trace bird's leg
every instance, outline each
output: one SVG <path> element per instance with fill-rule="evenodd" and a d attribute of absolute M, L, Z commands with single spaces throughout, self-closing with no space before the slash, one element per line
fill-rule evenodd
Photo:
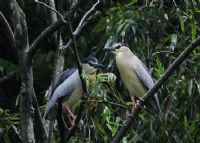
<path fill-rule="evenodd" d="M 71 117 L 70 120 L 71 127 L 74 126 L 75 126 L 75 121 L 77 117 L 73 114 L 71 110 L 69 105 L 66 105 L 66 110 L 69 116 Z M 80 122 L 81 126 L 83 124 L 83 120 L 81 118 Z"/>
<path fill-rule="evenodd" d="M 132 104 L 134 105 L 134 108 L 143 108 L 141 109 L 145 108 L 141 105 L 140 104 L 138 99 L 135 99 L 136 103 Z M 138 97 L 136 98 L 139 98 L 143 103 L 144 100 L 142 98 Z"/>
<path fill-rule="evenodd" d="M 66 111 L 69 116 L 69 121 L 71 125 L 72 126 L 73 126 L 75 118 L 75 116 L 72 112 L 69 105 L 67 103 L 66 107 Z"/>
<path fill-rule="evenodd" d="M 75 116 L 72 112 L 69 106 L 70 105 L 66 105 L 66 110 L 68 114 L 69 114 L 72 119 L 76 118 L 75 117 Z"/>

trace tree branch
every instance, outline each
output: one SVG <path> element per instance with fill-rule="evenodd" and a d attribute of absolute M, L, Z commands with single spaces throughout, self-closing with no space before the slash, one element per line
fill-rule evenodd
<path fill-rule="evenodd" d="M 54 12 L 59 16 L 63 23 L 67 23 L 67 22 L 60 13 L 61 12 L 59 12 L 53 7 L 49 6 L 43 2 L 38 1 L 40 0 L 35 0 L 35 2 L 40 4 L 48 8 L 52 11 Z M 55 6 L 55 5 L 54 4 L 54 6 Z"/>
<path fill-rule="evenodd" d="M 21 71 L 21 81 L 20 102 L 20 110 L 21 120 L 20 124 L 21 126 L 21 130 L 22 142 L 25 143 L 33 143 L 35 142 L 33 124 L 32 114 L 33 112 L 32 107 L 33 87 L 33 78 L 32 65 L 27 60 L 26 50 L 29 49 L 28 32 L 27 30 L 26 19 L 24 12 L 21 9 L 16 1 L 17 0 L 8 0 L 10 1 L 6 1 L 8 5 L 8 8 L 10 12 L 11 21 L 12 21 L 14 29 L 14 33 L 17 49 L 18 47 L 19 53 L 19 63 Z"/>
<path fill-rule="evenodd" d="M 102 1 L 103 0 L 98 0 L 92 7 L 90 10 L 88 10 L 82 18 L 79 24 L 73 33 L 73 34 L 76 40 L 78 38 L 80 34 L 83 29 L 84 28 L 89 24 L 92 19 L 92 15 L 97 11 L 99 6 L 101 5 Z M 72 41 L 71 38 L 65 46 L 64 45 L 62 49 L 67 49 L 71 44 Z"/>
<path fill-rule="evenodd" d="M 199 37 L 193 41 L 176 59 L 165 72 L 162 76 L 153 87 L 153 88 L 148 91 L 144 96 L 143 99 L 144 101 L 139 100 L 139 103 L 142 107 L 148 99 L 155 94 L 158 90 L 164 83 L 175 70 L 186 58 L 199 44 L 200 46 L 200 37 Z M 131 116 L 127 117 L 126 121 L 124 126 L 119 130 L 114 138 L 111 143 L 118 143 L 123 138 L 133 122 L 134 117 L 140 112 L 141 108 L 140 107 L 138 108 L 133 108 L 131 114 Z"/>
<path fill-rule="evenodd" d="M 78 110 L 77 117 L 75 120 L 75 124 L 74 125 L 69 131 L 66 137 L 66 141 L 68 141 L 75 132 L 81 119 L 83 108 L 84 110 L 85 102 L 83 102 L 87 99 L 88 93 L 86 83 L 82 76 L 82 69 L 77 47 L 76 38 L 77 34 L 73 32 L 73 30 L 71 24 L 71 16 L 69 16 L 68 24 L 70 29 L 71 36 L 71 40 L 72 38 L 74 44 L 74 48 L 73 49 L 76 61 L 78 68 L 80 78 L 82 86 L 83 92 L 83 96 L 81 98 L 80 106 Z M 99 6 L 102 1 L 103 0 L 98 0 L 92 7 L 83 17 L 75 31 L 78 29 L 79 29 L 79 34 L 82 29 L 81 27 L 83 26 L 83 22 L 89 18 L 87 17 L 90 17 L 95 11 L 97 7 L 98 6 Z"/>
<path fill-rule="evenodd" d="M 5 34 L 5 35 L 9 40 L 11 46 L 16 48 L 16 46 L 13 32 L 8 22 L 0 10 L 0 20 L 1 30 L 5 31 L 4 32 L 3 34 Z M 17 55 L 17 52 L 16 53 Z"/>
<path fill-rule="evenodd" d="M 82 18 L 81 21 L 80 21 L 78 26 L 74 32 L 73 35 L 77 35 L 78 32 L 79 34 L 79 32 L 82 28 L 85 21 L 91 16 L 98 10 L 98 8 L 102 2 L 102 0 L 98 0 L 92 7 L 89 11 L 88 10 Z"/>
<path fill-rule="evenodd" d="M 42 32 L 41 33 L 34 41 L 31 45 L 29 50 L 28 51 L 28 59 L 31 60 L 37 50 L 39 45 L 42 41 L 48 37 L 62 26 L 65 24 L 62 20 L 57 20 L 57 21 L 49 26 Z M 71 13 L 73 14 L 77 9 L 77 8 L 79 5 L 81 1 L 82 0 L 78 0 L 77 3 L 74 4 L 71 9 Z M 66 14 L 65 16 L 64 14 L 64 19 L 67 19 L 68 18 L 68 14 Z"/>

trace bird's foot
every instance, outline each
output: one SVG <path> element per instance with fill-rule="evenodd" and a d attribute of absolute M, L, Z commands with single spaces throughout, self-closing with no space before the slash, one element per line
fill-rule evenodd
<path fill-rule="evenodd" d="M 139 100 L 136 100 L 136 103 L 134 104 L 134 108 L 137 108 L 135 109 L 140 108 L 144 108 L 139 102 Z M 142 99 L 141 101 L 143 101 Z"/>
<path fill-rule="evenodd" d="M 71 127 L 76 126 L 77 126 L 77 123 L 76 125 L 75 121 L 77 117 L 75 116 L 73 119 L 72 124 L 71 122 Z M 81 118 L 78 124 L 79 127 L 80 126 L 84 124 L 82 123 L 84 123 L 82 119 Z"/>

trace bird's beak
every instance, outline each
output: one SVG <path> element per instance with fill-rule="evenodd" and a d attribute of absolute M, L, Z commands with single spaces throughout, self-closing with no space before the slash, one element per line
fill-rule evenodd
<path fill-rule="evenodd" d="M 114 53 L 115 51 L 116 50 L 112 47 L 105 47 L 103 50 L 106 52 L 110 52 Z"/>
<path fill-rule="evenodd" d="M 97 69 L 102 69 L 106 67 L 102 64 L 93 64 L 93 67 Z"/>

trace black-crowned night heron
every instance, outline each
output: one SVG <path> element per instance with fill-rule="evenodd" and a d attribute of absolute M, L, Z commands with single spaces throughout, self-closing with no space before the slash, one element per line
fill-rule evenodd
<path fill-rule="evenodd" d="M 57 106 L 57 102 L 60 97 L 62 101 L 62 106 L 63 112 L 67 113 L 72 119 L 74 122 L 75 117 L 71 110 L 71 107 L 80 101 L 81 96 L 83 95 L 83 91 L 81 82 L 80 77 L 78 71 L 79 70 L 75 67 L 67 70 L 63 72 L 56 82 L 52 89 L 51 96 L 51 97 L 46 107 L 45 113 L 44 114 L 44 118 L 46 118 L 49 113 Z M 81 64 L 83 71 L 88 74 L 95 74 L 97 69 L 104 68 L 104 65 L 100 64 L 98 64 L 98 60 L 94 57 L 93 56 L 89 56 L 89 57 L 83 60 Z"/>
<path fill-rule="evenodd" d="M 135 98 L 132 98 L 133 101 L 137 100 L 139 98 L 143 97 L 146 92 L 154 86 L 153 80 L 152 79 L 146 67 L 138 57 L 134 54 L 131 51 L 126 45 L 121 43 L 117 43 L 110 47 L 106 47 L 105 50 L 108 51 L 109 51 L 114 54 L 117 66 L 120 73 L 120 78 L 121 76 L 122 81 L 126 88 L 129 92 L 130 96 Z M 146 102 L 145 107 L 146 110 L 153 114 L 158 114 L 160 111 L 160 107 L 158 98 L 156 94 L 153 95 L 155 96 L 150 97 L 150 99 Z M 137 102 L 136 105 L 138 105 Z"/>

